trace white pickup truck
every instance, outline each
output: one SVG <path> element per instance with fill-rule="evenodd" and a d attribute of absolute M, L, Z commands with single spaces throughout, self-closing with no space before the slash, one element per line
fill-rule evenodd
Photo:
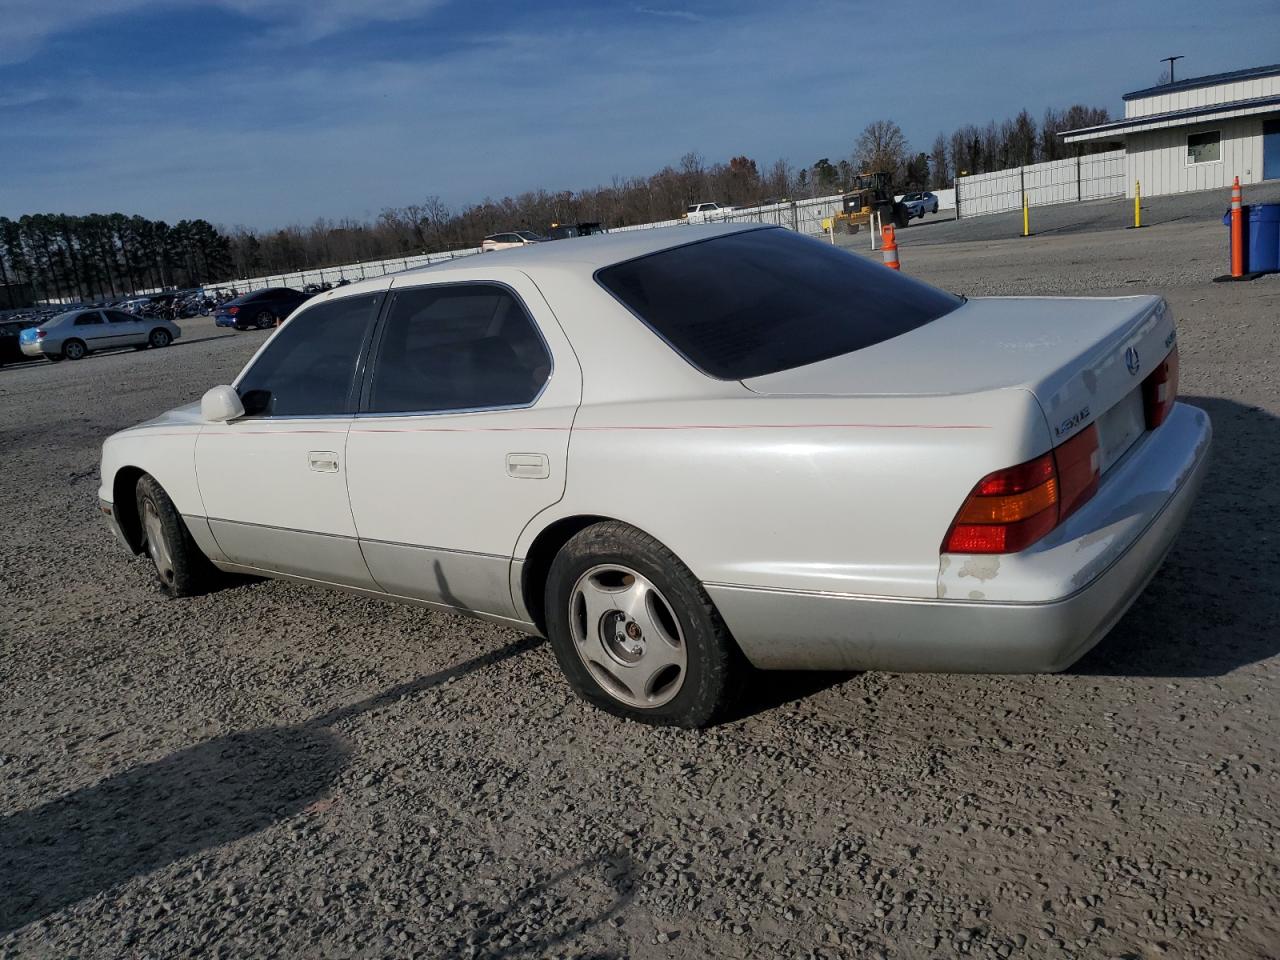
<path fill-rule="evenodd" d="M 701 202 L 689 205 L 681 218 L 689 223 L 701 223 L 722 221 L 725 214 L 732 212 L 735 208 L 728 205 L 723 205 L 713 202 Z"/>

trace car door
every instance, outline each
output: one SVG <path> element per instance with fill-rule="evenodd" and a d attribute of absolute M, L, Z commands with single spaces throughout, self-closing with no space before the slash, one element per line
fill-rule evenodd
<path fill-rule="evenodd" d="M 107 323 L 111 346 L 128 346 L 145 344 L 147 335 L 144 324 L 136 317 L 122 311 L 111 309 L 102 311 Z"/>
<path fill-rule="evenodd" d="M 89 351 L 105 349 L 111 345 L 111 332 L 99 311 L 83 311 L 74 318 L 72 329 L 63 340 L 78 339 L 84 342 Z"/>
<path fill-rule="evenodd" d="M 348 489 L 361 545 L 372 576 L 386 592 L 496 616 L 514 616 L 509 567 L 519 534 L 534 516 L 563 496 L 570 426 L 581 395 L 581 374 L 574 356 L 547 303 L 526 274 L 502 270 L 504 283 L 478 273 L 473 281 L 423 284 L 400 280 L 393 286 L 376 341 L 359 413 L 348 437 Z"/>
<path fill-rule="evenodd" d="M 247 413 L 233 422 L 205 425 L 197 441 L 195 457 L 198 481 L 211 531 L 229 560 L 244 566 L 331 583 L 366 588 L 374 587 L 360 552 L 347 495 L 346 443 L 357 398 L 360 365 L 384 294 L 381 289 L 317 303 L 266 342 L 235 384 Z"/>

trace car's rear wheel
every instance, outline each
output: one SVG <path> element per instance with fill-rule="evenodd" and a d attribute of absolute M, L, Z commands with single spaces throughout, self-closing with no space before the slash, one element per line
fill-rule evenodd
<path fill-rule="evenodd" d="M 582 530 L 565 545 L 553 561 L 546 587 L 547 632 L 561 668 L 574 690 L 587 701 L 615 715 L 655 725 L 704 727 L 723 715 L 739 691 L 746 663 L 706 593 L 686 566 L 660 542 L 625 524 L 608 520 Z"/>
<path fill-rule="evenodd" d="M 264 310 L 257 315 L 255 320 L 255 324 L 258 329 L 263 330 L 276 326 L 276 318 L 270 311 Z"/>
<path fill-rule="evenodd" d="M 78 360 L 86 356 L 88 351 L 85 344 L 79 340 L 73 339 L 65 342 L 62 351 L 62 356 L 67 359 L 72 360 Z"/>
<path fill-rule="evenodd" d="M 195 543 L 174 504 L 156 480 L 147 474 L 137 480 L 136 502 L 144 546 L 153 564 L 161 589 L 172 597 L 192 596 L 206 590 L 218 572 Z"/>
<path fill-rule="evenodd" d="M 166 329 L 158 327 L 152 330 L 147 341 L 151 347 L 158 348 L 162 348 L 168 346 L 172 341 L 172 336 Z"/>

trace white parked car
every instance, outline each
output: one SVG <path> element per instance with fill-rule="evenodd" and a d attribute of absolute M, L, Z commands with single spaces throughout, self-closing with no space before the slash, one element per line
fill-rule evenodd
<path fill-rule="evenodd" d="M 904 195 L 901 201 L 907 208 L 910 218 L 923 218 L 926 213 L 937 213 L 939 209 L 939 202 L 937 196 L 931 192 L 918 192 Z"/>
<path fill-rule="evenodd" d="M 96 351 L 132 347 L 137 350 L 166 347 L 181 336 L 181 328 L 171 320 L 134 314 L 115 309 L 95 309 L 67 311 L 20 333 L 19 342 L 22 353 L 30 357 L 44 357 L 51 361 L 78 360 Z"/>
<path fill-rule="evenodd" d="M 690 223 L 704 223 L 723 219 L 725 215 L 733 211 L 734 207 L 713 202 L 702 202 L 689 205 L 681 218 Z"/>
<path fill-rule="evenodd" d="M 1212 428 L 1203 410 L 1175 402 L 1178 364 L 1173 317 L 1160 297 L 962 299 L 821 242 L 758 224 L 639 231 L 540 245 L 503 258 L 468 259 L 354 284 L 309 300 L 263 345 L 232 385 L 212 388 L 196 403 L 110 437 L 103 447 L 100 507 L 130 550 L 150 552 L 164 590 L 182 596 L 201 589 L 218 570 L 283 577 L 462 612 L 549 637 L 569 683 L 586 699 L 614 713 L 656 723 L 706 725 L 729 703 L 743 667 L 989 672 L 1060 671 L 1111 629 L 1155 572 L 1189 511 L 1204 470 Z M 245 496 L 244 476 L 270 477 Z"/>
<path fill-rule="evenodd" d="M 500 250 L 518 248 L 531 244 L 543 242 L 543 238 L 531 232 L 522 230 L 492 235 L 484 238 L 481 245 L 482 252 L 492 252 Z"/>

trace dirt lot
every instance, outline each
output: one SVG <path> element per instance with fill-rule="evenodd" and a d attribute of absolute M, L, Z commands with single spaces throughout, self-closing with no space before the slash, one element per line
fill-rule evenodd
<path fill-rule="evenodd" d="M 933 226 L 903 231 L 904 269 L 963 293 L 1165 293 L 1181 320 L 1182 394 L 1211 412 L 1217 435 L 1212 469 L 1200 501 L 1162 572 L 1105 642 L 1069 673 L 1055 676 L 763 675 L 741 717 L 705 733 L 644 729 L 589 711 L 568 693 L 547 646 L 484 624 L 276 582 L 245 583 L 196 600 L 162 600 L 143 561 L 127 558 L 96 519 L 98 443 L 106 435 L 229 380 L 263 335 L 226 333 L 198 320 L 175 348 L 0 370 L 0 587 L 0 956 L 611 957 L 1260 957 L 1280 954 L 1280 857 L 1277 853 L 1280 624 L 1280 382 L 1280 276 L 1234 286 L 1207 282 L 1223 269 L 1222 226 L 1202 219 L 1126 231 L 912 245 Z M 245 497 L 270 477 L 245 477 Z"/>

